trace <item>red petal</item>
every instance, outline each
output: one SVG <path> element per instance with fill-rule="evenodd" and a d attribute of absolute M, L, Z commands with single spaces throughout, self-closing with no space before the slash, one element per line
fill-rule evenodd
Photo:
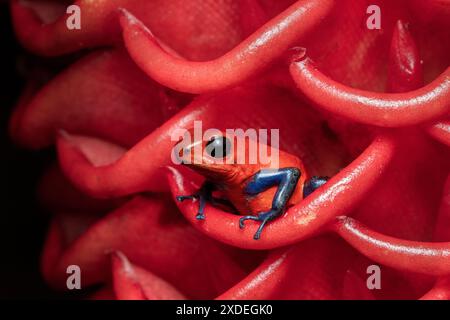
<path fill-rule="evenodd" d="M 143 73 L 139 71 L 123 51 L 119 50 L 96 52 L 79 61 L 49 83 L 32 99 L 28 99 L 28 103 L 23 104 L 16 110 L 11 122 L 11 134 L 19 143 L 32 148 L 39 148 L 51 144 L 55 138 L 55 134 L 58 129 L 63 129 L 82 134 L 89 134 L 108 139 L 116 143 L 127 146 L 133 145 L 151 131 L 176 110 L 177 106 L 164 103 L 165 90 L 153 82 L 148 80 Z"/>
<path fill-rule="evenodd" d="M 184 60 L 172 55 L 159 44 L 157 40 L 144 24 L 126 10 L 122 10 L 121 22 L 125 44 L 132 58 L 151 78 L 166 86 L 179 91 L 194 93 L 199 93 L 223 89 L 237 84 L 247 79 L 265 67 L 295 43 L 301 37 L 320 22 L 320 20 L 332 9 L 333 1 L 329 0 L 314 1 L 310 0 L 302 0 L 297 2 L 262 27 L 232 50 L 219 58 L 206 62 L 193 62 Z"/>
<path fill-rule="evenodd" d="M 227 288 L 244 276 L 243 270 L 233 261 L 226 248 L 219 246 L 210 240 L 200 235 L 171 214 L 172 208 L 168 207 L 168 203 L 162 199 L 152 199 L 141 197 L 137 197 L 93 225 L 73 242 L 66 241 L 63 231 L 55 221 L 51 228 L 45 245 L 42 263 L 42 270 L 47 281 L 53 286 L 64 290 L 66 283 L 66 269 L 69 265 L 76 264 L 81 268 L 82 278 L 82 287 L 108 280 L 109 258 L 108 254 L 114 251 L 121 251 L 136 264 L 162 277 L 166 280 L 176 284 L 183 293 L 192 298 L 211 298 Z"/>

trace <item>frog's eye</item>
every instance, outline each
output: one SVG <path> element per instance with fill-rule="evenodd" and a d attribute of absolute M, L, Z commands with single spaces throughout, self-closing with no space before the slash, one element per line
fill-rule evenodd
<path fill-rule="evenodd" d="M 206 152 L 211 156 L 215 158 L 224 158 L 229 155 L 231 148 L 231 143 L 229 139 L 223 136 L 215 136 L 210 139 L 207 143 L 205 149 L 206 147 Z"/>

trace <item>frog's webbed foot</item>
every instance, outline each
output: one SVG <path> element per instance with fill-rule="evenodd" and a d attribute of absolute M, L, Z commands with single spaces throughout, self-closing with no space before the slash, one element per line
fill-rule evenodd
<path fill-rule="evenodd" d="M 206 204 L 207 201 L 211 201 L 213 199 L 212 194 L 214 188 L 213 184 L 209 183 L 210 182 L 205 182 L 199 190 L 195 193 L 191 195 L 177 196 L 176 199 L 181 202 L 185 200 L 191 199 L 191 200 L 195 199 L 199 199 L 199 208 L 196 217 L 196 219 L 200 220 L 204 220 L 205 218 L 204 211 Z"/>
<path fill-rule="evenodd" d="M 275 210 L 271 209 L 273 210 L 262 212 L 255 216 L 251 215 L 241 217 L 239 221 L 239 226 L 241 229 L 244 228 L 244 223 L 247 219 L 248 220 L 260 221 L 261 223 L 254 236 L 254 239 L 257 240 L 259 239 L 264 228 L 267 222 L 272 220 L 278 216 L 280 215 L 280 214 L 279 210 Z"/>

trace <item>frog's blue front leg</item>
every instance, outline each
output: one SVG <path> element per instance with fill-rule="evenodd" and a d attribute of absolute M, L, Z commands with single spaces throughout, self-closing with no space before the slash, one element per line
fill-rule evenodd
<path fill-rule="evenodd" d="M 272 205 L 270 211 L 262 212 L 255 216 L 245 216 L 241 218 L 239 222 L 240 228 L 244 228 L 244 221 L 249 220 L 262 221 L 257 231 L 254 236 L 254 240 L 258 240 L 265 225 L 269 221 L 275 218 L 281 214 L 285 208 L 295 189 L 300 176 L 300 172 L 299 169 L 292 167 L 293 168 L 271 169 L 262 170 L 255 174 L 248 183 L 244 191 L 247 195 L 252 196 L 256 195 L 274 186 L 278 186 L 277 190 L 272 201 Z"/>
<path fill-rule="evenodd" d="M 213 200 L 212 193 L 214 189 L 214 185 L 208 181 L 206 181 L 202 186 L 195 194 L 184 196 L 178 196 L 175 198 L 179 201 L 183 201 L 189 199 L 199 199 L 199 209 L 197 213 L 196 218 L 199 220 L 204 220 L 205 218 L 204 211 L 206 204 L 207 201 L 211 201 Z"/>

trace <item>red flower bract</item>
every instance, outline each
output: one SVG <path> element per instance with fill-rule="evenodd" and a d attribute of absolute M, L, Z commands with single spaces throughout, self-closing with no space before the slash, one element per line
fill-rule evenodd
<path fill-rule="evenodd" d="M 144 299 L 448 299 L 450 295 L 450 123 L 449 27 L 450 3 L 442 1 L 395 1 L 269 0 L 75 1 L 82 11 L 81 31 L 66 28 L 65 2 L 11 1 L 11 13 L 18 40 L 37 55 L 56 56 L 85 49 L 88 53 L 35 92 L 26 90 L 10 120 L 11 137 L 23 147 L 34 149 L 56 147 L 58 164 L 50 166 L 38 189 L 43 204 L 54 215 L 42 253 L 42 274 L 54 289 L 65 290 L 68 265 L 78 265 L 82 270 L 82 287 L 100 284 L 104 287 L 91 298 Z M 238 227 L 239 217 L 207 203 L 205 221 L 196 221 L 197 201 L 176 202 L 175 196 L 194 193 L 203 178 L 171 162 L 172 134 L 178 129 L 189 129 L 200 119 L 204 128 L 279 128 L 281 149 L 301 158 L 311 175 L 328 175 L 332 179 L 267 226 L 260 241 L 252 238 L 258 224 L 250 222 L 243 231 Z M 366 28 L 367 8 L 371 3 L 381 7 L 382 27 L 378 31 Z M 366 286 L 367 266 L 380 265 L 383 279 L 381 289 L 371 290 Z"/>

